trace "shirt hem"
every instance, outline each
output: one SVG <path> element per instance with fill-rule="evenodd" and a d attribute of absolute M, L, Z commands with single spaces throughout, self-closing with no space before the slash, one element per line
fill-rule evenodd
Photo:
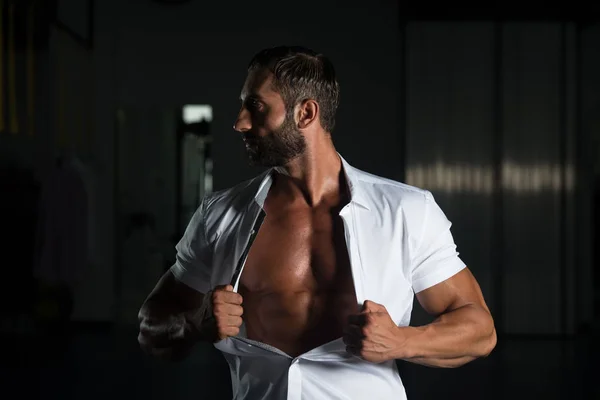
<path fill-rule="evenodd" d="M 193 289 L 201 293 L 207 293 L 210 289 L 209 285 L 203 279 L 190 274 L 188 270 L 177 262 L 169 269 L 173 274 L 177 280 L 183 283 Z"/>

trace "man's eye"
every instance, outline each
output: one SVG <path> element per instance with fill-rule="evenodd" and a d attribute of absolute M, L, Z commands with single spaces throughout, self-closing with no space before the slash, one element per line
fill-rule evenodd
<path fill-rule="evenodd" d="M 248 99 L 248 101 L 246 103 L 248 108 L 253 109 L 259 109 L 261 105 L 260 102 L 255 99 Z"/>

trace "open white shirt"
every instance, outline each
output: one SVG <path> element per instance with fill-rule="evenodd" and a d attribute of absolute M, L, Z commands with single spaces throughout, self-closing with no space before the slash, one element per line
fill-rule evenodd
<path fill-rule="evenodd" d="M 397 326 L 409 326 L 414 294 L 449 278 L 466 267 L 458 256 L 450 228 L 451 224 L 428 191 L 376 176 L 352 167 L 342 158 L 343 167 L 352 199 L 339 213 L 343 221 L 357 301 L 361 305 L 366 299 L 384 305 Z M 230 367 L 234 399 L 267 400 L 333 399 L 362 400 L 406 399 L 405 390 L 393 360 L 378 364 L 365 361 L 346 352 L 342 337 L 294 358 L 271 346 L 248 339 L 243 325 L 239 335 L 217 342 L 214 346 L 222 351 Z M 171 270 L 177 279 L 202 293 L 206 293 L 217 285 L 233 284 L 237 291 L 247 252 L 264 216 L 263 205 L 272 182 L 272 168 L 253 179 L 226 190 L 207 196 L 192 218 L 183 237 L 176 247 L 177 259 Z"/>

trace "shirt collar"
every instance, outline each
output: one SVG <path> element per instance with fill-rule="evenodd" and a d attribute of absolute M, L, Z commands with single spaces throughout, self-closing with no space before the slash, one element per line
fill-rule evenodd
<path fill-rule="evenodd" d="M 359 175 L 362 172 L 351 166 L 338 152 L 338 155 L 342 162 L 342 166 L 346 179 L 350 194 L 350 202 L 368 210 L 369 208 L 364 191 L 365 189 Z M 255 201 L 262 209 L 273 180 L 274 168 L 271 168 L 262 174 L 265 175 L 260 180 L 260 184 L 254 198 Z"/>

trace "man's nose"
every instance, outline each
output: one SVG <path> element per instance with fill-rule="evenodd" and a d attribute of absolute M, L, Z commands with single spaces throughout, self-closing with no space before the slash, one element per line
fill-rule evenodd
<path fill-rule="evenodd" d="M 233 127 L 233 129 L 237 131 L 238 132 L 243 133 L 250 130 L 251 128 L 251 121 L 249 113 L 245 108 L 242 108 L 239 113 Z"/>

